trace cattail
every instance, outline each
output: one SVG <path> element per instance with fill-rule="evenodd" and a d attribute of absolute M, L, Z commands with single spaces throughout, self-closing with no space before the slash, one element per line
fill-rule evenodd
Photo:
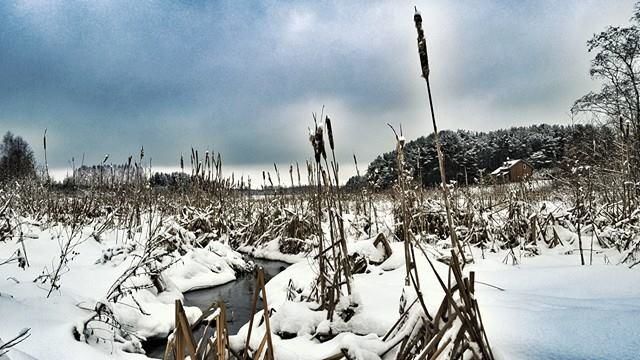
<path fill-rule="evenodd" d="M 46 179 L 48 183 L 50 179 L 49 178 L 48 166 L 47 155 L 47 128 L 45 128 L 43 138 L 44 153 L 45 161 L 45 165 Z"/>
<path fill-rule="evenodd" d="M 290 168 L 289 171 L 290 175 L 291 185 L 292 189 L 294 187 L 293 172 L 293 164 L 290 164 Z"/>
<path fill-rule="evenodd" d="M 300 174 L 299 165 L 297 161 L 296 162 L 296 166 L 298 182 L 298 186 L 301 187 L 301 178 Z"/>
<path fill-rule="evenodd" d="M 281 186 L 281 182 L 278 168 L 277 167 L 276 163 L 274 163 L 274 167 L 277 178 L 279 188 Z"/>
<path fill-rule="evenodd" d="M 331 150 L 333 151 L 334 149 L 334 141 L 331 123 L 331 121 L 330 119 L 327 115 L 325 121 L 327 129 L 327 133 Z"/>
<path fill-rule="evenodd" d="M 128 185 L 130 178 L 130 171 L 132 160 L 132 156 L 131 154 L 128 158 L 127 163 L 125 170 L 126 174 L 126 182 Z"/>
<path fill-rule="evenodd" d="M 190 163 L 191 167 L 191 176 L 194 176 L 194 166 L 195 156 L 195 152 L 192 146 L 191 151 Z"/>
<path fill-rule="evenodd" d="M 445 159 L 440 140 L 437 125 L 434 109 L 430 83 L 429 78 L 429 67 L 426 42 L 422 26 L 422 18 L 416 7 L 415 9 L 414 20 L 418 35 L 417 40 L 418 49 L 421 65 L 423 78 L 425 79 L 433 129 L 436 148 L 438 159 L 438 167 L 440 171 L 441 183 L 447 218 L 447 223 L 450 229 L 454 229 L 453 221 L 451 211 L 451 202 L 448 191 L 446 178 Z M 462 264 L 466 263 L 465 256 L 455 231 L 451 231 L 451 244 L 461 258 Z M 398 141 L 398 149 L 402 150 L 404 147 L 404 138 L 401 131 L 401 138 L 402 142 Z M 404 175 L 401 171 L 398 178 L 402 179 Z M 405 160 L 399 159 L 399 164 Z M 408 278 L 404 280 L 408 283 Z M 408 276 L 409 270 L 406 271 Z"/>
<path fill-rule="evenodd" d="M 180 164 L 181 172 L 184 173 L 184 162 L 183 155 L 181 152 L 180 159 Z"/>
<path fill-rule="evenodd" d="M 309 140 L 314 150 L 314 154 L 316 162 L 319 162 L 320 160 L 320 154 L 318 148 L 318 146 L 315 140 L 315 136 L 314 134 L 310 134 L 309 136 Z"/>
<path fill-rule="evenodd" d="M 203 171 L 203 175 L 205 175 L 206 173 L 207 179 L 208 180 L 210 180 L 211 171 L 210 156 L 209 151 L 206 151 L 205 154 L 205 165 Z"/>
<path fill-rule="evenodd" d="M 353 154 L 353 157 L 355 165 L 357 176 L 360 177 L 360 172 L 359 172 L 357 159 L 355 154 Z"/>
<path fill-rule="evenodd" d="M 195 156 L 196 172 L 196 176 L 199 176 L 200 174 L 201 162 L 199 159 L 199 154 L 197 149 L 195 152 Z"/>
<path fill-rule="evenodd" d="M 425 37 L 424 36 L 424 32 L 422 28 L 422 19 L 421 15 L 415 7 L 414 20 L 418 35 L 417 41 L 420 60 L 423 77 L 426 78 L 429 76 L 429 67 L 427 50 Z"/>
<path fill-rule="evenodd" d="M 75 168 L 75 159 L 73 156 L 71 160 L 72 164 L 72 174 L 73 174 L 72 176 L 75 182 L 76 169 Z"/>
<path fill-rule="evenodd" d="M 323 130 L 321 126 L 317 126 L 316 129 L 315 134 L 310 136 L 310 140 L 314 149 L 314 152 L 316 163 L 319 163 L 322 158 L 326 159 L 326 154 L 323 136 Z"/>
<path fill-rule="evenodd" d="M 217 163 L 218 167 L 217 170 L 217 177 L 220 178 L 222 177 L 222 160 L 221 155 L 219 152 L 217 158 Z"/>
<path fill-rule="evenodd" d="M 318 142 L 319 146 L 319 150 L 324 160 L 325 158 L 325 161 L 327 157 L 325 149 L 325 145 L 323 135 L 323 131 L 322 127 L 318 127 L 318 129 L 316 132 L 316 141 Z"/>

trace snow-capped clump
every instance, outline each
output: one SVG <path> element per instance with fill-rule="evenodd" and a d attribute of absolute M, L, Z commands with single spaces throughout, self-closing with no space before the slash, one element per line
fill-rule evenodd
<path fill-rule="evenodd" d="M 156 230 L 151 242 L 145 235 L 151 233 L 146 225 L 133 234 L 127 230 L 112 229 L 100 232 L 99 243 L 92 234 L 96 233 L 94 225 L 79 230 L 78 244 L 64 265 L 58 285 L 47 299 L 49 282 L 33 282 L 41 277 L 43 269 L 50 268 L 70 231 L 60 224 L 46 228 L 25 221 L 23 227 L 31 236 L 22 238 L 22 242 L 0 241 L 0 259 L 9 259 L 17 248 L 27 248 L 28 265 L 23 269 L 13 264 L 3 265 L 0 281 L 0 338 L 7 339 L 22 327 L 31 327 L 31 336 L 8 353 L 11 359 L 30 358 L 70 358 L 103 358 L 109 354 L 122 358 L 143 358 L 140 342 L 148 338 L 166 336 L 173 330 L 175 301 L 183 299 L 183 292 L 197 288 L 216 286 L 234 280 L 238 271 L 250 270 L 250 265 L 242 259 L 242 255 L 220 242 L 210 242 L 203 248 L 193 247 L 197 239 L 174 222 L 164 221 L 165 227 Z M 191 323 L 203 314 L 199 308 L 185 306 L 185 313 Z"/>

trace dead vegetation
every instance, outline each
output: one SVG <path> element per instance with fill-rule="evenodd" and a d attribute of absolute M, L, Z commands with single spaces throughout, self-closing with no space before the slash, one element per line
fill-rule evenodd
<path fill-rule="evenodd" d="M 505 250 L 504 263 L 517 264 L 525 257 L 538 255 L 547 249 L 560 247 L 580 255 L 581 265 L 593 265 L 593 253 L 614 247 L 621 253 L 622 264 L 634 268 L 640 264 L 640 232 L 639 188 L 626 162 L 618 171 L 599 165 L 570 164 L 562 176 L 513 184 L 457 187 L 447 181 L 431 95 L 428 58 L 421 17 L 417 12 L 414 19 L 418 33 L 418 50 L 428 94 L 442 186 L 430 190 L 415 182 L 405 169 L 404 134 L 395 130 L 398 179 L 392 191 L 376 193 L 364 187 L 348 192 L 341 184 L 331 119 L 323 113 L 315 118 L 310 137 L 314 157 L 306 163 L 308 186 L 302 186 L 299 165 L 289 167 L 290 192 L 283 190 L 279 168 L 274 163 L 274 176 L 264 171 L 261 192 L 254 192 L 250 180 L 222 177 L 222 155 L 191 149 L 190 173 L 181 158 L 181 173 L 173 185 L 158 189 L 147 186 L 152 172 L 145 170 L 143 149 L 136 162 L 130 158 L 124 167 L 107 166 L 107 156 L 98 168 L 74 170 L 69 188 L 55 188 L 48 180 L 5 184 L 0 191 L 0 242 L 14 243 L 16 249 L 9 258 L 0 259 L 0 266 L 29 267 L 25 238 L 29 238 L 29 226 L 49 230 L 59 243 L 59 253 L 34 281 L 44 286 L 47 298 L 64 286 L 64 275 L 71 266 L 81 244 L 88 241 L 100 242 L 106 232 L 124 234 L 115 247 L 106 250 L 96 262 L 106 264 L 126 257 L 135 259 L 106 292 L 104 299 L 86 308 L 88 315 L 73 331 L 78 341 L 128 343 L 130 351 L 142 351 L 136 330 L 119 320 L 112 308 L 125 302 L 143 315 L 148 313 L 135 299 L 141 289 L 153 289 L 157 294 L 167 290 L 162 273 L 192 249 L 214 250 L 208 245 L 219 242 L 251 254 L 274 245 L 279 253 L 307 257 L 317 274 L 310 293 L 303 296 L 291 282 L 288 300 L 315 303 L 328 320 L 348 323 L 358 303 L 351 299 L 354 274 L 365 273 L 370 265 L 381 264 L 392 255 L 390 242 L 404 243 L 405 291 L 399 300 L 401 310 L 398 320 L 383 339 L 387 347 L 379 356 L 394 354 L 395 359 L 494 359 L 476 297 L 474 272 L 465 272 L 465 265 L 474 261 L 472 247 L 481 249 L 481 254 Z M 259 292 L 265 305 L 259 325 L 251 317 L 245 347 L 238 352 L 229 346 L 225 304 L 215 302 L 197 323 L 189 324 L 180 301 L 175 302 L 175 328 L 166 347 L 165 358 L 220 359 L 275 358 L 264 277 L 259 268 L 253 306 L 254 314 Z M 444 294 L 436 313 L 430 312 L 425 303 L 426 290 L 419 281 L 417 255 L 425 257 Z M 348 241 L 372 240 L 383 256 L 377 260 L 349 250 Z M 266 329 L 257 349 L 250 346 L 251 332 L 262 325 Z M 0 355 L 29 335 L 27 331 L 0 347 Z M 446 263 L 449 276 L 446 280 L 435 270 L 434 261 Z M 338 335 L 331 329 L 313 336 L 319 341 L 326 341 Z M 205 329 L 203 338 L 194 339 L 192 329 L 204 323 Z M 328 359 L 349 359 L 348 351 L 342 349 Z M 385 207 L 391 208 L 391 222 L 384 218 Z M 250 267 L 236 267 L 235 271 L 252 271 Z"/>

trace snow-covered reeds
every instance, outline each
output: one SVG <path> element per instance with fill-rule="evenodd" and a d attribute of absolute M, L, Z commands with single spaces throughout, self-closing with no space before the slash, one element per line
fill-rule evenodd
<path fill-rule="evenodd" d="M 315 297 L 323 309 L 327 309 L 327 319 L 332 321 L 336 307 L 343 295 L 351 295 L 352 285 L 351 263 L 348 255 L 342 199 L 339 186 L 339 167 L 335 155 L 335 145 L 331 122 L 328 116 L 324 119 L 324 125 L 327 129 L 330 149 L 332 153 L 331 165 L 327 158 L 324 136 L 323 124 L 319 124 L 315 114 L 313 114 L 315 127 L 309 138 L 314 151 L 315 166 L 317 183 L 316 182 L 315 206 L 317 223 L 318 253 L 315 257 L 318 261 L 318 269 L 317 286 Z M 327 219 L 328 225 L 328 236 L 323 228 L 323 219 Z M 346 294 L 343 294 L 343 287 L 346 287 Z"/>
<path fill-rule="evenodd" d="M 446 175 L 444 155 L 440 141 L 433 103 L 430 79 L 430 71 L 426 41 L 422 27 L 422 18 L 420 14 L 416 9 L 414 16 L 414 21 L 418 35 L 417 42 L 419 56 L 421 65 L 422 75 L 426 82 L 427 91 L 430 111 L 438 160 L 441 181 L 442 195 L 444 200 L 447 217 L 447 221 L 450 229 L 454 228 L 453 224 L 449 194 L 449 190 Z M 466 260 L 461 246 L 458 241 L 455 231 L 451 231 L 451 240 L 452 246 L 465 264 Z"/>

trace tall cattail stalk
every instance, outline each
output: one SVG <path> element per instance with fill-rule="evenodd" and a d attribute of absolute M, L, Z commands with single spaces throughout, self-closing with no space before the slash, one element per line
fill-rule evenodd
<path fill-rule="evenodd" d="M 332 128 L 332 124 L 330 118 L 326 115 L 325 122 L 327 129 L 329 143 L 332 155 L 333 172 L 335 180 L 334 182 L 335 186 L 335 198 L 334 203 L 337 202 L 338 214 L 337 218 L 339 235 L 340 237 L 339 241 L 340 243 L 342 253 L 340 257 L 348 256 L 348 252 L 346 243 L 346 239 L 344 227 L 342 202 L 340 197 L 339 176 L 339 165 L 335 156 L 335 145 Z M 347 260 L 342 264 L 345 275 L 345 280 L 347 287 L 348 294 L 351 294 L 351 270 L 349 261 Z"/>
<path fill-rule="evenodd" d="M 73 156 L 71 160 L 72 164 L 72 181 L 74 187 L 76 184 L 76 174 L 75 159 Z"/>
<path fill-rule="evenodd" d="M 326 118 L 325 123 L 329 140 L 329 145 L 332 151 L 333 159 L 330 166 L 327 158 L 323 127 L 319 125 L 314 113 L 315 131 L 309 137 L 314 149 L 317 192 L 316 203 L 319 241 L 318 246 L 319 253 L 317 257 L 319 265 L 318 288 L 319 288 L 318 297 L 322 305 L 327 311 L 327 319 L 332 320 L 336 309 L 336 304 L 340 301 L 342 285 L 346 285 L 348 294 L 351 294 L 351 278 L 350 267 L 346 245 L 342 208 L 338 188 L 339 181 L 337 177 L 338 171 L 338 165 L 335 159 L 335 147 L 330 118 Z M 329 229 L 329 243 L 325 246 L 325 237 L 322 228 L 322 222 L 323 206 L 326 206 Z M 323 168 L 323 161 L 326 168 Z"/>
<path fill-rule="evenodd" d="M 267 189 L 266 188 L 266 174 L 264 170 L 262 171 L 263 185 L 263 190 Z"/>
<path fill-rule="evenodd" d="M 355 154 L 354 152 L 353 156 L 356 172 L 358 178 L 360 178 L 360 171 L 359 171 L 357 159 Z"/>
<path fill-rule="evenodd" d="M 191 151 L 190 163 L 191 165 L 191 176 L 193 177 L 195 174 L 195 169 L 194 165 L 195 161 L 195 152 L 192 146 Z"/>
<path fill-rule="evenodd" d="M 205 177 L 207 181 L 210 181 L 211 174 L 211 170 L 210 157 L 209 151 L 206 151 L 205 154 Z"/>
<path fill-rule="evenodd" d="M 290 174 L 291 188 L 293 189 L 295 185 L 294 186 L 293 171 L 293 164 L 290 164 L 289 173 Z"/>
<path fill-rule="evenodd" d="M 445 204 L 448 225 L 450 230 L 452 247 L 456 250 L 461 257 L 463 266 L 466 262 L 465 256 L 461 246 L 458 241 L 456 232 L 454 226 L 451 211 L 451 206 L 446 177 L 444 156 L 439 136 L 435 114 L 429 76 L 430 73 L 426 41 L 422 27 L 422 18 L 416 7 L 414 16 L 414 20 L 418 36 L 417 43 L 422 72 L 422 76 L 426 82 L 429 104 L 434 133 L 434 137 L 438 159 L 441 180 L 442 192 Z"/>
<path fill-rule="evenodd" d="M 141 188 L 143 187 L 144 177 L 144 167 L 143 163 L 144 155 L 144 148 L 145 147 L 141 146 L 139 161 L 140 167 L 140 173 L 138 174 L 139 180 L 138 184 L 140 187 Z"/>
<path fill-rule="evenodd" d="M 104 185 L 103 184 L 103 173 L 105 165 L 109 157 L 109 154 L 106 154 L 100 166 L 100 186 Z"/>
<path fill-rule="evenodd" d="M 279 171 L 276 163 L 274 163 L 274 167 L 277 179 L 278 187 L 281 187 L 281 180 Z"/>
<path fill-rule="evenodd" d="M 48 167 L 47 152 L 47 128 L 45 128 L 43 138 L 44 153 L 45 167 L 46 184 L 50 183 L 50 179 Z"/>
<path fill-rule="evenodd" d="M 325 266 L 324 262 L 325 258 L 324 253 L 324 236 L 322 228 L 322 185 L 320 180 L 321 178 L 321 158 L 324 152 L 324 144 L 322 128 L 316 126 L 315 134 L 310 135 L 310 141 L 313 147 L 317 173 L 317 200 L 316 198 L 317 210 L 318 236 L 319 270 L 319 298 L 321 306 L 325 308 L 326 279 Z M 324 155 L 326 158 L 326 153 Z"/>
<path fill-rule="evenodd" d="M 410 286 L 412 274 L 413 274 L 417 291 L 419 288 L 419 283 L 418 274 L 413 256 L 413 250 L 409 233 L 410 218 L 408 213 L 406 201 L 406 190 L 404 164 L 405 164 L 404 151 L 405 140 L 401 133 L 399 136 L 391 124 L 386 124 L 393 130 L 396 140 L 396 157 L 398 177 L 398 184 L 400 188 L 400 194 L 402 218 L 402 232 L 404 245 L 405 267 L 405 286 Z"/>
<path fill-rule="evenodd" d="M 195 164 L 196 168 L 195 172 L 196 178 L 198 178 L 200 177 L 200 173 L 201 163 L 199 159 L 199 153 L 197 149 L 195 152 Z"/>
<path fill-rule="evenodd" d="M 126 175 L 126 184 L 130 184 L 130 172 L 132 160 L 132 156 L 131 155 L 128 157 L 127 164 L 125 169 Z"/>

